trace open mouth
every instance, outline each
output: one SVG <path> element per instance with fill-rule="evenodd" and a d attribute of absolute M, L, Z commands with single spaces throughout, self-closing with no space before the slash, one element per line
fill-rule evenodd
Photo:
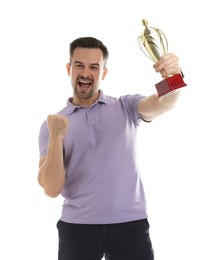
<path fill-rule="evenodd" d="M 78 80 L 78 84 L 79 86 L 82 90 L 86 90 L 92 85 L 92 81 L 86 80 Z"/>

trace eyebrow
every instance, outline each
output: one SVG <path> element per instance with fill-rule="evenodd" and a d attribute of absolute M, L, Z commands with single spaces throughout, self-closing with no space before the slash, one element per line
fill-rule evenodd
<path fill-rule="evenodd" d="M 74 64 L 85 64 L 83 62 L 79 61 L 74 61 Z M 99 63 L 92 63 L 89 65 L 93 66 L 91 65 L 95 66 L 99 66 L 98 67 L 100 66 Z"/>

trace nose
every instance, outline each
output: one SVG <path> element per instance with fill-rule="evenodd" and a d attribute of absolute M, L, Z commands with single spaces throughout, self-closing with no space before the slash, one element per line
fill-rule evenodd
<path fill-rule="evenodd" d="M 85 78 L 88 78 L 89 76 L 89 69 L 86 67 L 84 67 L 81 73 L 81 76 Z"/>

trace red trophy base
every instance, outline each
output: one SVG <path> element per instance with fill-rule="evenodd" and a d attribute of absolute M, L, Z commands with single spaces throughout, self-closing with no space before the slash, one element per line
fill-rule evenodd
<path fill-rule="evenodd" d="M 175 75 L 168 77 L 163 80 L 155 85 L 158 93 L 159 98 L 160 97 L 170 93 L 182 87 L 186 86 L 188 85 L 184 82 L 181 74 L 175 74 Z"/>

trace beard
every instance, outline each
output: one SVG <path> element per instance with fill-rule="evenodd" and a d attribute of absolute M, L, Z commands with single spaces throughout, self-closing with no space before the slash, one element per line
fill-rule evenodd
<path fill-rule="evenodd" d="M 93 82 L 90 83 L 92 84 L 80 84 L 78 81 L 74 89 L 74 92 L 77 97 L 77 98 L 82 99 L 89 99 L 93 97 L 97 91 L 97 87 L 94 86 Z"/>

